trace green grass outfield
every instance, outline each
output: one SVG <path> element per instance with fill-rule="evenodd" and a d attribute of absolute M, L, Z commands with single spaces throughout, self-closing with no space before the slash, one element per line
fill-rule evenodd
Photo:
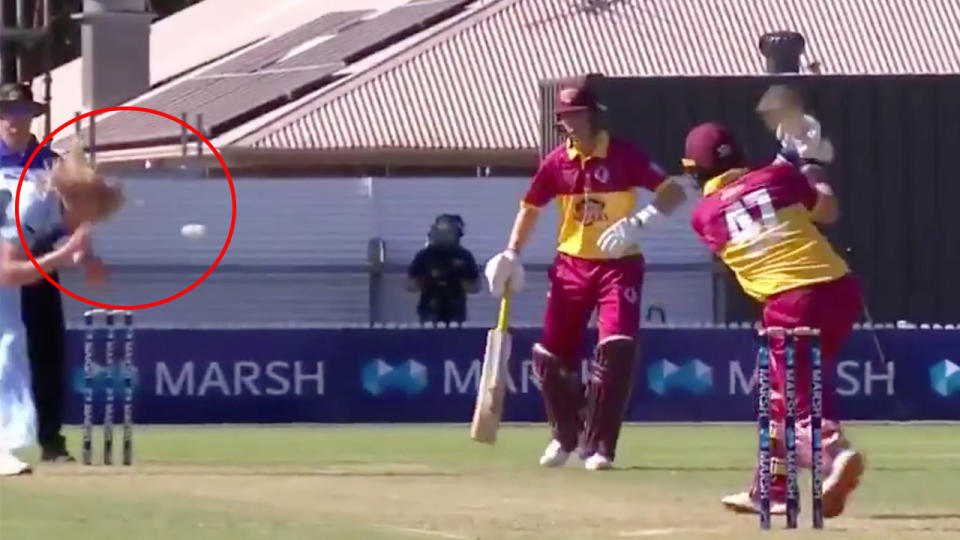
<path fill-rule="evenodd" d="M 625 427 L 616 472 L 586 473 L 574 460 L 563 470 L 544 470 L 535 464 L 548 435 L 544 427 L 506 427 L 494 449 L 468 441 L 467 426 L 140 427 L 136 429 L 137 467 L 82 467 L 78 465 L 40 467 L 34 476 L 0 480 L 0 540 L 142 540 L 491 539 L 567 539 L 664 538 L 668 539 L 831 538 L 883 540 L 960 538 L 960 425 L 849 425 L 850 438 L 867 454 L 869 469 L 845 516 L 827 522 L 827 531 L 810 531 L 808 513 L 801 513 L 801 531 L 760 532 L 755 517 L 730 515 L 718 505 L 719 496 L 747 485 L 755 443 L 753 426 L 707 425 L 662 426 L 640 425 Z M 77 430 L 70 430 L 69 438 L 76 449 Z M 103 441 L 97 432 L 97 459 Z"/>

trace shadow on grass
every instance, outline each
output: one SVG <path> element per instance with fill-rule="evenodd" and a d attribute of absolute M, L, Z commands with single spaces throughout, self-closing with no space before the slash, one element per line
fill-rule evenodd
<path fill-rule="evenodd" d="M 875 520 L 941 520 L 960 519 L 960 513 L 918 513 L 914 514 L 908 513 L 890 513 L 888 514 L 874 514 L 867 516 L 868 519 Z"/>
<path fill-rule="evenodd" d="M 328 470 L 229 470 L 178 468 L 121 470 L 117 471 L 105 468 L 89 469 L 85 468 L 81 470 L 61 470 L 54 473 L 47 473 L 46 476 L 73 477 L 161 477 L 165 476 L 174 477 L 328 477 L 378 477 L 382 478 L 401 477 L 456 477 L 461 475 L 456 473 L 433 471 L 424 471 Z"/>
<path fill-rule="evenodd" d="M 617 470 L 679 472 L 733 472 L 752 471 L 754 468 L 747 466 L 691 466 L 669 465 L 638 465 L 634 466 L 618 467 Z M 921 472 L 944 471 L 960 471 L 960 467 L 953 468 L 935 467 L 897 467 L 880 466 L 868 468 L 870 472 L 905 473 Z"/>
<path fill-rule="evenodd" d="M 688 466 L 666 465 L 658 466 L 636 465 L 638 466 L 617 467 L 617 470 L 630 471 L 651 471 L 674 472 L 745 472 L 751 472 L 754 468 L 743 466 Z"/>
<path fill-rule="evenodd" d="M 945 467 L 941 466 L 931 467 L 916 467 L 912 466 L 904 467 L 880 466 L 869 466 L 868 471 L 893 472 L 897 473 L 902 472 L 931 472 L 956 471 L 960 471 L 960 467 Z"/>

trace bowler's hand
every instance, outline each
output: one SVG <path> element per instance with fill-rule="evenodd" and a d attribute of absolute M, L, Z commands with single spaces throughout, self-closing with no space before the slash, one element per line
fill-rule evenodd
<path fill-rule="evenodd" d="M 86 282 L 88 286 L 103 286 L 107 281 L 109 274 L 108 268 L 101 258 L 94 256 L 90 256 L 85 258 L 82 264 L 84 269 Z"/>
<path fill-rule="evenodd" d="M 58 262 L 57 267 L 66 267 L 79 265 L 89 251 L 91 233 L 89 225 L 83 224 L 71 233 L 57 248 L 55 252 Z"/>

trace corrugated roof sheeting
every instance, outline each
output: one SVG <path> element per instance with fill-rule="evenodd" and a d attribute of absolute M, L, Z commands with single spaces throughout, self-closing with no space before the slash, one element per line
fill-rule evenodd
<path fill-rule="evenodd" d="M 704 75 L 756 74 L 763 72 L 763 60 L 756 47 L 760 34 L 788 28 L 803 33 L 808 40 L 804 63 L 819 61 L 823 73 L 873 74 L 882 73 L 960 73 L 960 0 L 809 0 L 803 1 L 701 0 L 494 0 L 458 25 L 444 29 L 422 46 L 399 53 L 397 57 L 332 89 L 319 91 L 317 97 L 266 127 L 243 138 L 238 143 L 263 148 L 345 149 L 364 148 L 455 149 L 524 149 L 537 147 L 539 111 L 537 81 L 598 70 L 612 76 Z"/>
<path fill-rule="evenodd" d="M 411 33 L 434 20 L 450 16 L 457 9 L 466 4 L 468 0 L 435 0 L 428 3 L 403 4 L 383 13 L 368 10 L 328 13 L 274 39 L 263 42 L 191 78 L 171 84 L 157 92 L 132 102 L 132 104 L 175 114 L 203 115 L 207 132 L 216 135 L 226 126 L 239 124 L 245 115 L 257 114 L 258 108 L 280 103 L 294 95 L 315 89 L 329 81 L 335 73 L 349 63 Z M 97 143 L 101 145 L 140 143 L 175 140 L 180 136 L 181 128 L 168 120 L 154 115 L 121 113 L 108 116 L 98 124 Z"/>
<path fill-rule="evenodd" d="M 155 86 L 177 78 L 225 55 L 230 55 L 262 40 L 281 35 L 308 21 L 329 12 L 351 10 L 386 10 L 401 4 L 404 0 L 272 0 L 267 3 L 262 0 L 204 0 L 152 24 L 150 34 L 150 68 L 151 84 Z M 84 110 L 79 89 L 82 83 L 82 58 L 77 58 L 53 70 L 51 116 L 54 127 L 72 118 L 76 112 Z M 39 96 L 43 87 L 42 76 L 34 79 L 34 92 Z M 38 134 L 43 129 L 42 118 L 34 125 Z"/>
<path fill-rule="evenodd" d="M 331 12 L 306 23 L 284 35 L 256 46 L 192 78 L 170 84 L 158 92 L 133 102 L 134 105 L 160 110 L 178 116 L 183 113 L 204 115 L 208 128 L 270 101 L 287 92 L 333 73 L 343 65 L 335 57 L 324 65 L 311 65 L 299 71 L 289 70 L 281 76 L 274 71 L 282 70 L 296 58 L 281 61 L 290 50 L 304 42 L 319 37 L 332 37 L 342 28 L 369 15 L 372 11 Z M 98 124 L 97 140 L 99 144 L 128 143 L 132 141 L 146 141 L 179 136 L 181 128 L 168 120 L 154 115 L 124 113 L 107 117 Z"/>

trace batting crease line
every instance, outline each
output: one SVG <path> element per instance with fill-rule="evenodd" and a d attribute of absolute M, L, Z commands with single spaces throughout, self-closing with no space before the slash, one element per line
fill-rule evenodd
<path fill-rule="evenodd" d="M 644 537 L 667 536 L 677 535 L 681 534 L 698 533 L 719 534 L 723 533 L 726 529 L 717 527 L 719 528 L 661 528 L 639 529 L 631 531 L 620 532 L 619 536 L 624 537 Z"/>
<path fill-rule="evenodd" d="M 403 527 L 387 527 L 385 528 L 399 532 L 446 538 L 453 540 L 469 540 L 469 538 L 465 536 L 453 533 L 426 529 Z"/>

